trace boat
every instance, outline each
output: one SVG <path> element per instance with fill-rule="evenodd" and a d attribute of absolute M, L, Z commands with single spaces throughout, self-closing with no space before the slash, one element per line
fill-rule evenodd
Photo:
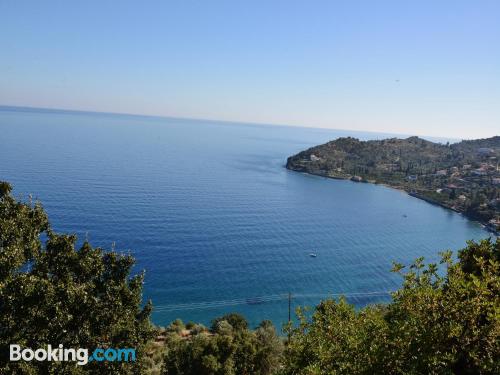
<path fill-rule="evenodd" d="M 315 257 L 313 258 L 317 257 L 317 254 L 315 253 L 310 253 L 309 256 L 311 257 Z"/>

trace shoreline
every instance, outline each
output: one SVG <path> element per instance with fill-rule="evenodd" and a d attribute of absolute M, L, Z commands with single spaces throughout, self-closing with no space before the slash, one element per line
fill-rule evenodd
<path fill-rule="evenodd" d="M 430 198 L 426 197 L 415 192 L 409 191 L 403 187 L 391 185 L 386 183 L 378 183 L 372 180 L 366 180 L 358 181 L 352 180 L 352 176 L 340 177 L 342 176 L 330 176 L 326 174 L 314 173 L 306 171 L 289 168 L 285 164 L 285 169 L 292 171 L 306 174 L 314 176 L 322 177 L 335 180 L 341 180 L 350 181 L 356 183 L 366 183 L 379 186 L 382 186 L 405 193 L 410 196 L 424 201 L 430 204 L 450 210 L 461 215 L 466 218 L 470 221 L 475 222 L 481 225 L 487 232 L 491 233 L 496 236 L 500 236 L 500 232 L 490 227 L 488 224 L 472 218 L 467 215 L 462 211 L 457 210 L 452 207 L 443 204 Z"/>

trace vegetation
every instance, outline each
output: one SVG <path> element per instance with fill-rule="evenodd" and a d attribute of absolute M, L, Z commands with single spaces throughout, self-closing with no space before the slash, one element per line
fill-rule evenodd
<path fill-rule="evenodd" d="M 453 263 L 451 252 L 443 252 L 441 262 L 447 269 L 446 276 L 441 276 L 435 263 L 424 267 L 423 258 L 418 259 L 405 273 L 403 265 L 395 264 L 394 271 L 402 274 L 404 281 L 402 288 L 393 294 L 393 301 L 386 305 L 369 306 L 357 311 L 342 299 L 338 301 L 330 300 L 320 302 L 309 319 L 304 309 L 298 311 L 300 322 L 298 327 L 290 329 L 291 340 L 285 357 L 285 374 L 500 374 L 500 239 L 495 242 L 484 240 L 479 243 L 470 242 L 467 247 L 459 252 L 459 262 Z"/>
<path fill-rule="evenodd" d="M 431 142 L 415 137 L 404 139 L 391 139 L 368 141 L 360 141 L 354 138 L 341 138 L 309 149 L 287 159 L 287 168 L 293 170 L 334 178 L 348 179 L 367 182 L 381 183 L 404 190 L 415 196 L 462 213 L 489 226 L 493 230 L 500 230 L 500 135 L 492 138 L 461 142 L 445 145 Z"/>
<path fill-rule="evenodd" d="M 300 374 L 471 374 L 500 374 L 500 240 L 492 241 L 488 239 L 478 243 L 470 242 L 467 247 L 459 252 L 458 262 L 454 261 L 450 251 L 442 253 L 441 265 L 434 264 L 424 265 L 423 258 L 417 259 L 406 271 L 403 265 L 395 264 L 393 271 L 402 275 L 404 281 L 401 289 L 394 293 L 392 302 L 385 305 L 373 305 L 357 310 L 343 299 L 322 301 L 312 312 L 306 308 L 297 309 L 299 324 L 288 326 L 289 341 L 278 339 L 271 324 L 264 322 L 254 331 L 249 331 L 243 318 L 235 314 L 215 319 L 210 330 L 200 326 L 193 333 L 179 321 L 174 322 L 166 331 L 163 374 L 279 374 L 283 375 Z M 282 353 L 283 342 L 286 348 Z"/>
<path fill-rule="evenodd" d="M 274 374 L 279 370 L 283 351 L 283 342 L 270 321 L 264 321 L 254 330 L 249 330 L 246 320 L 238 314 L 229 314 L 213 320 L 211 330 L 201 326 L 194 326 L 188 329 L 180 321 L 175 322 L 167 329 L 165 345 L 165 354 L 163 368 L 163 374 L 243 374 Z"/>
<path fill-rule="evenodd" d="M 0 373 L 5 374 L 135 374 L 140 373 L 143 366 L 144 345 L 155 336 L 149 318 L 152 306 L 148 303 L 141 308 L 143 275 L 130 277 L 130 270 L 134 262 L 132 256 L 123 256 L 113 252 L 106 252 L 85 242 L 79 250 L 75 250 L 76 236 L 56 234 L 51 230 L 47 216 L 40 204 L 22 203 L 15 200 L 10 194 L 11 188 L 8 183 L 0 183 Z M 17 344 L 24 348 L 38 349 L 63 344 L 65 348 L 83 348 L 91 350 L 97 347 L 110 348 L 136 348 L 138 361 L 134 362 L 91 362 L 84 366 L 76 366 L 74 362 L 25 361 L 9 362 L 9 344 Z M 43 245 L 41 236 L 47 239 Z"/>
<path fill-rule="evenodd" d="M 56 234 L 51 230 L 47 216 L 40 204 L 18 202 L 10 194 L 10 185 L 0 182 L 0 374 L 125 374 L 178 375 L 281 374 L 500 374 L 500 239 L 468 243 L 455 260 L 450 251 L 442 253 L 441 264 L 425 265 L 422 257 L 407 268 L 395 263 L 393 271 L 403 276 L 403 285 L 393 296 L 392 302 L 384 305 L 370 305 L 357 310 L 343 299 L 323 301 L 312 310 L 301 308 L 297 310 L 298 323 L 288 325 L 285 331 L 289 338 L 279 337 L 270 321 L 264 321 L 252 331 L 244 318 L 237 314 L 229 314 L 213 320 L 210 328 L 177 320 L 165 328 L 154 328 L 150 322 L 151 303 L 141 307 L 143 275 L 129 276 L 133 258 L 91 247 L 86 241 L 77 251 L 75 236 Z M 72 362 L 9 362 L 9 346 L 12 342 L 27 348 L 42 348 L 49 344 L 73 348 L 137 348 L 137 362 L 91 362 L 84 366 L 77 366 Z"/>

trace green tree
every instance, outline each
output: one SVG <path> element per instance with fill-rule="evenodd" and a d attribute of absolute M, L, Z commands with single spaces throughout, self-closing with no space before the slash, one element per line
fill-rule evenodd
<path fill-rule="evenodd" d="M 283 348 L 283 341 L 277 336 L 274 326 L 268 321 L 262 322 L 256 330 L 249 330 L 247 321 L 240 314 L 230 314 L 214 319 L 211 331 L 192 331 L 189 337 L 182 337 L 174 331 L 170 331 L 166 341 L 163 374 L 174 375 L 232 375 L 259 374 L 264 375 L 276 373 L 281 363 Z"/>
<path fill-rule="evenodd" d="M 212 331 L 216 331 L 218 325 L 221 321 L 225 321 L 230 324 L 232 328 L 239 331 L 244 330 L 248 328 L 248 324 L 246 320 L 242 315 L 235 313 L 230 313 L 217 318 L 216 318 L 212 321 L 211 328 Z"/>
<path fill-rule="evenodd" d="M 478 243 L 469 242 L 467 247 L 459 252 L 458 262 L 453 262 L 451 252 L 442 253 L 442 267 L 446 267 L 446 275 L 442 277 L 437 264 L 424 265 L 423 258 L 418 258 L 406 272 L 401 264 L 395 264 L 394 271 L 403 275 L 403 287 L 393 294 L 393 301 L 385 306 L 370 305 L 358 311 L 344 301 L 327 300 L 317 306 L 311 317 L 301 308 L 298 312 L 300 323 L 298 327 L 290 328 L 291 339 L 285 358 L 285 374 L 500 374 L 500 239 L 493 242 L 488 239 Z"/>
<path fill-rule="evenodd" d="M 130 277 L 133 258 L 93 247 L 86 241 L 79 250 L 75 249 L 76 239 L 74 235 L 57 234 L 51 230 L 47 216 L 40 204 L 22 203 L 12 198 L 10 184 L 0 182 L 0 367 L 2 373 L 23 374 L 132 374 L 141 372 L 144 344 L 153 337 L 154 332 L 149 320 L 151 303 L 141 307 L 143 274 Z M 97 347 L 137 348 L 137 362 L 92 362 L 84 366 L 76 366 L 74 362 L 23 362 L 9 362 L 9 344 L 17 344 L 24 348 L 45 348 L 49 344 L 56 348 L 60 343 L 66 348 L 84 348 L 90 351 Z M 46 238 L 45 244 L 40 240 L 41 236 Z"/>

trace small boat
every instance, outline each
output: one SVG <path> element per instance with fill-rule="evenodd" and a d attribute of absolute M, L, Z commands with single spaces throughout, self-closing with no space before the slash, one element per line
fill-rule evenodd
<path fill-rule="evenodd" d="M 309 256 L 314 258 L 318 256 L 317 255 L 316 253 L 310 253 Z"/>

